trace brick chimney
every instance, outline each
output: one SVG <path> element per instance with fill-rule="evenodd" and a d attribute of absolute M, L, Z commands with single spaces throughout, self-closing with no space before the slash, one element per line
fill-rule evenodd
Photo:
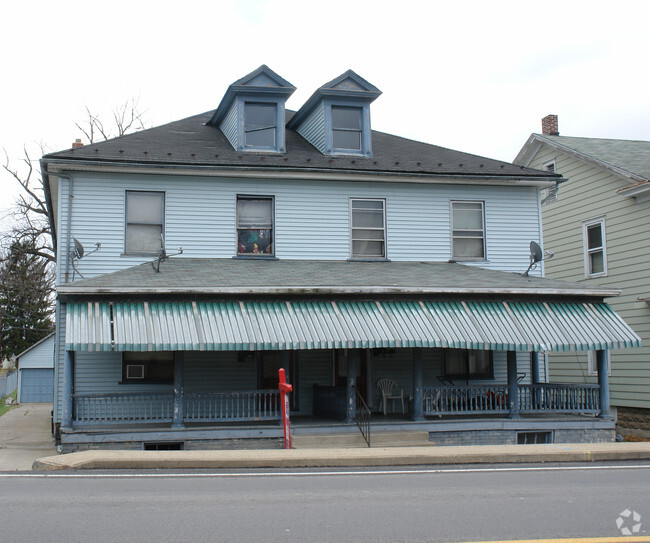
<path fill-rule="evenodd" d="M 558 116 L 551 114 L 542 119 L 542 133 L 548 135 L 552 135 L 559 136 L 558 123 Z"/>
<path fill-rule="evenodd" d="M 83 147 L 84 145 L 81 139 L 77 138 L 73 144 L 72 143 L 72 147 L 73 149 Z"/>

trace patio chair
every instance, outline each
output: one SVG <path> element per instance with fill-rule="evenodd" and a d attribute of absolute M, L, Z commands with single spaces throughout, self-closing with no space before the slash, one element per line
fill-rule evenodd
<path fill-rule="evenodd" d="M 401 400 L 402 414 L 405 414 L 403 389 L 399 389 L 399 393 L 397 392 L 398 386 L 397 382 L 391 379 L 385 378 L 386 379 L 381 379 L 376 383 L 381 392 L 381 399 L 379 409 L 383 411 L 384 417 L 387 413 L 387 406 L 388 400 Z"/>

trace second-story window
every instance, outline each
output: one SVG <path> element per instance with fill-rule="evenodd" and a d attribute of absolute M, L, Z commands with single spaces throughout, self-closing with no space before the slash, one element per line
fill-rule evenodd
<path fill-rule="evenodd" d="M 335 150 L 342 150 L 361 151 L 362 147 L 362 109 L 358 107 L 348 107 L 332 106 L 332 145 Z"/>
<path fill-rule="evenodd" d="M 588 277 L 607 275 L 605 239 L 605 222 L 604 218 L 599 218 L 583 223 L 584 254 L 585 266 L 585 276 Z"/>
<path fill-rule="evenodd" d="M 126 220 L 125 253 L 130 254 L 141 254 L 146 255 L 157 254 L 161 247 L 164 222 L 164 193 L 149 191 L 126 191 Z"/>
<path fill-rule="evenodd" d="M 270 256 L 274 255 L 273 240 L 273 197 L 237 196 L 237 254 L 241 256 Z"/>
<path fill-rule="evenodd" d="M 484 202 L 460 201 L 451 202 L 452 226 L 452 257 L 456 259 L 465 260 L 478 260 L 485 259 L 485 237 L 484 214 Z"/>
<path fill-rule="evenodd" d="M 385 199 L 351 199 L 351 258 L 365 258 L 378 259 L 386 257 Z"/>
<path fill-rule="evenodd" d="M 276 112 L 277 108 L 276 104 L 259 103 L 245 102 L 245 113 L 244 134 L 246 147 L 263 148 L 276 148 Z"/>

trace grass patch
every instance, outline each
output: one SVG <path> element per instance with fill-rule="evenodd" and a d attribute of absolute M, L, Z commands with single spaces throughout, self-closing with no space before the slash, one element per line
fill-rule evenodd
<path fill-rule="evenodd" d="M 0 416 L 1 416 L 12 408 L 17 407 L 17 404 L 13 405 L 5 405 L 5 400 L 11 398 L 15 400 L 17 396 L 17 391 L 14 391 L 14 392 L 4 397 L 0 400 Z"/>

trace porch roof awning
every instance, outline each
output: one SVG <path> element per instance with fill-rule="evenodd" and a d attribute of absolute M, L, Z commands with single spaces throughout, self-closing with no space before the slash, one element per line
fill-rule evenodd
<path fill-rule="evenodd" d="M 594 350 L 640 346 L 641 341 L 631 328 L 605 303 L 579 303 L 503 301 L 332 301 L 245 301 L 93 302 L 67 303 L 66 349 L 76 351 L 221 351 L 365 348 L 457 348 L 526 351 Z"/>

